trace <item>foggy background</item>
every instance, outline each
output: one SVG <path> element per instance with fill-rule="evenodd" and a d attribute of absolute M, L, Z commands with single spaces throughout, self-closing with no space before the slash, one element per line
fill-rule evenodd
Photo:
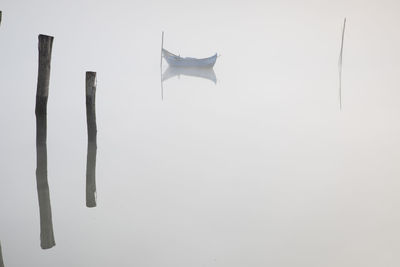
<path fill-rule="evenodd" d="M 400 49 L 400 1 L 120 1 L 27 1 L 3 0 L 0 4 L 3 15 L 0 31 L 0 239 L 5 266 L 163 266 L 168 267 L 207 266 L 230 267 L 299 266 L 310 267 L 399 266 L 400 177 Z M 38 200 L 35 175 L 36 159 L 34 111 L 38 65 L 37 34 L 54 35 L 48 107 L 47 137 L 48 175 L 56 246 L 49 250 L 41 250 Z M 87 138 L 85 102 L 85 71 L 97 71 L 97 207 L 89 210 L 85 205 L 85 185 Z M 181 56 L 204 57 L 219 53 L 215 68 L 217 84 L 205 79 L 182 76 L 164 81 L 164 101 L 161 100 L 160 67 L 161 30 L 165 32 L 164 48 Z M 338 57 L 344 16 L 347 20 L 343 54 L 342 111 L 339 107 Z"/>

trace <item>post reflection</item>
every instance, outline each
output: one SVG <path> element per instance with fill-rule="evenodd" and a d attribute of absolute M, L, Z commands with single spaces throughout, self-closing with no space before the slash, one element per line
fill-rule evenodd
<path fill-rule="evenodd" d="M 86 177 L 86 206 L 89 207 L 96 207 L 97 203 L 96 198 L 96 162 L 97 144 L 96 140 L 94 141 L 89 141 L 88 143 L 87 156 Z"/>
<path fill-rule="evenodd" d="M 40 231 L 41 249 L 47 249 L 52 248 L 55 244 L 52 219 L 52 214 L 51 209 L 49 187 L 48 183 L 47 166 L 47 153 L 46 132 L 47 124 L 45 114 L 44 116 L 37 114 L 37 138 L 36 142 L 37 156 L 37 166 L 36 171 L 37 189 L 39 202 L 40 222 Z"/>

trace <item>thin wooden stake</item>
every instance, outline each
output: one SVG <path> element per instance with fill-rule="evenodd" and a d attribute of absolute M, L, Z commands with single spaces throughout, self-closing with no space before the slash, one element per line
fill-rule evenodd
<path fill-rule="evenodd" d="M 163 45 L 164 35 L 164 31 L 162 31 L 162 35 L 161 50 L 160 64 L 160 68 L 161 82 L 161 97 L 163 101 L 163 88 L 162 73 L 162 65 L 163 49 Z"/>
<path fill-rule="evenodd" d="M 344 18 L 344 21 L 342 30 L 342 34 L 341 47 L 340 52 L 338 65 L 339 71 L 339 97 L 340 111 L 342 108 L 342 66 L 343 54 L 344 38 L 345 34 L 346 18 Z"/>
<path fill-rule="evenodd" d="M 96 83 L 96 72 L 86 72 L 86 110 L 87 118 L 88 140 L 87 160 L 86 175 L 86 207 L 96 207 L 97 203 L 96 196 L 96 171 L 95 173 L 96 165 L 97 141 L 97 133 L 96 114 L 95 109 Z"/>
<path fill-rule="evenodd" d="M 161 56 L 160 63 L 160 67 L 162 67 L 162 62 L 163 48 L 164 33 L 164 31 L 162 31 L 162 35 L 161 50 Z"/>
<path fill-rule="evenodd" d="M 2 11 L 0 9 L 0 24 L 1 26 L 2 16 Z M 1 267 L 1 266 L 0 265 L 0 267 Z"/>
<path fill-rule="evenodd" d="M 37 129 L 36 136 L 37 160 L 36 176 L 38 197 L 39 201 L 40 221 L 40 225 L 41 229 L 40 233 L 41 245 L 42 249 L 48 249 L 55 246 L 50 199 L 49 189 L 47 175 L 47 104 L 49 88 L 51 58 L 53 38 L 52 36 L 39 35 L 39 60 L 38 75 L 35 112 L 36 116 L 36 125 Z"/>

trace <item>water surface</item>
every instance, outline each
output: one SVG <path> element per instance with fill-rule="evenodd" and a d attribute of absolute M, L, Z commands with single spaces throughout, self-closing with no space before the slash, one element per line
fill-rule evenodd
<path fill-rule="evenodd" d="M 308 266 L 399 266 L 400 177 L 400 81 L 399 76 L 400 64 L 399 3 L 392 1 L 338 1 L 332 2 L 294 1 L 113 1 L 5 1 L 2 6 L 3 18 L 0 28 L 0 148 L 0 237 L 2 254 L 5 267 L 20 266 L 172 266 Z M 40 213 L 36 177 L 36 130 L 34 110 L 37 73 L 37 34 L 54 35 L 54 40 L 47 122 L 47 174 L 55 247 L 42 251 L 40 239 Z M 165 31 L 164 47 L 182 56 L 207 57 L 217 52 L 221 54 L 214 68 L 217 83 L 191 75 L 177 75 L 163 82 L 164 95 L 161 100 L 160 46 L 161 30 Z M 96 207 L 86 208 L 86 167 L 93 163 L 93 149 L 88 152 L 85 100 L 85 71 L 97 71 L 97 100 Z M 347 17 L 342 76 L 342 110 L 339 101 L 338 63 L 343 17 Z"/>

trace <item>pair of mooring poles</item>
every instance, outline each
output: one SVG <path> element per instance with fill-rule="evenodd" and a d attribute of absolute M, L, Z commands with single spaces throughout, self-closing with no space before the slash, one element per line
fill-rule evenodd
<path fill-rule="evenodd" d="M 38 76 L 37 85 L 35 115 L 36 115 L 36 136 L 37 162 L 36 175 L 40 217 L 40 232 L 41 246 L 44 250 L 55 246 L 50 199 L 49 188 L 47 176 L 47 106 L 49 90 L 49 86 L 53 37 L 40 34 L 38 38 L 39 42 L 38 47 L 39 53 Z M 97 131 L 95 109 L 96 81 L 96 72 L 86 72 L 86 110 L 87 118 L 88 142 L 86 180 L 86 207 L 96 207 L 96 191 L 95 172 L 97 144 Z"/>

